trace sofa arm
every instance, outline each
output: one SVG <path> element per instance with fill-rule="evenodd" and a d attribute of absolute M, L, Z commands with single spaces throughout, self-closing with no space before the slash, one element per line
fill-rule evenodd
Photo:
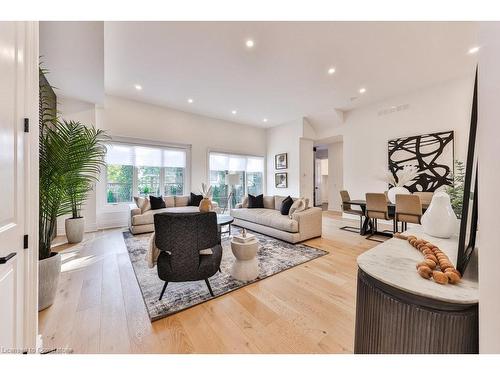
<path fill-rule="evenodd" d="M 299 231 L 302 238 L 308 238 L 317 237 L 322 235 L 322 209 L 317 207 L 312 207 L 302 211 L 298 212 L 291 215 L 292 219 L 298 222 Z"/>
<path fill-rule="evenodd" d="M 142 213 L 141 209 L 137 207 L 138 206 L 134 203 L 130 204 L 129 203 L 130 217 L 132 217 L 138 215 Z"/>
<path fill-rule="evenodd" d="M 219 208 L 219 204 L 215 201 L 211 201 L 212 206 L 214 210 L 218 208 Z"/>
<path fill-rule="evenodd" d="M 242 203 L 240 203 L 236 204 L 237 205 L 233 208 L 239 209 L 242 208 Z"/>

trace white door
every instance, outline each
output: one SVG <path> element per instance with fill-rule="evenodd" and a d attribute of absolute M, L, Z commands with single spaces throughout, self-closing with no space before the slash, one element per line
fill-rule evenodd
<path fill-rule="evenodd" d="M 314 205 L 317 206 L 321 206 L 322 202 L 321 180 L 322 177 L 321 172 L 321 159 L 315 159 L 315 179 L 314 183 L 315 187 L 315 200 Z"/>
<path fill-rule="evenodd" d="M 1 199 L 0 210 L 0 351 L 6 351 L 23 347 L 24 273 L 23 237 L 25 228 L 24 217 L 25 210 L 24 201 L 25 178 L 24 171 L 24 127 L 23 122 L 25 107 L 25 79 L 26 75 L 25 66 L 25 25 L 21 22 L 0 22 L 0 195 Z"/>

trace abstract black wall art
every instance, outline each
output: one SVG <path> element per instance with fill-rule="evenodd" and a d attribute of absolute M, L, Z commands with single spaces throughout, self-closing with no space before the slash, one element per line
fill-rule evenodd
<path fill-rule="evenodd" d="M 406 186 L 410 192 L 423 191 L 427 191 L 432 192 L 444 185 L 452 185 L 451 173 L 453 172 L 454 154 L 454 131 L 445 131 L 436 133 L 394 139 L 388 141 L 388 153 L 389 169 L 396 178 L 396 171 L 402 170 L 404 165 L 412 164 L 418 167 L 419 174 L 417 178 L 413 180 L 411 184 Z"/>

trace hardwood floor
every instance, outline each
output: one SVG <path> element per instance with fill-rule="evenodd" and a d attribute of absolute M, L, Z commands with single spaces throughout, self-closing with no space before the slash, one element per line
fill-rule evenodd
<path fill-rule="evenodd" d="M 353 348 L 356 284 L 356 256 L 378 244 L 357 234 L 339 230 L 342 225 L 357 225 L 357 221 L 346 220 L 331 212 L 323 212 L 323 238 L 309 240 L 306 244 L 326 250 L 329 254 L 238 290 L 155 322 L 150 322 L 126 249 L 120 230 L 109 230 L 88 234 L 84 242 L 75 246 L 61 245 L 56 249 L 63 252 L 63 266 L 55 303 L 49 308 L 39 313 L 39 327 L 45 349 L 68 348 L 77 353 L 351 353 Z"/>

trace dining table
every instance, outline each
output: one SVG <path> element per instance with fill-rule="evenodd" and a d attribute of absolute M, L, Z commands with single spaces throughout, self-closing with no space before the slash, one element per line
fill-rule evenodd
<path fill-rule="evenodd" d="M 360 207 L 364 215 L 364 219 L 361 227 L 360 228 L 360 235 L 366 235 L 370 233 L 372 229 L 372 224 L 370 219 L 366 215 L 366 200 L 350 200 L 344 203 Z M 389 201 L 387 203 L 388 211 L 390 216 L 394 216 L 396 204 Z M 422 204 L 422 213 L 424 213 L 430 204 Z"/>

